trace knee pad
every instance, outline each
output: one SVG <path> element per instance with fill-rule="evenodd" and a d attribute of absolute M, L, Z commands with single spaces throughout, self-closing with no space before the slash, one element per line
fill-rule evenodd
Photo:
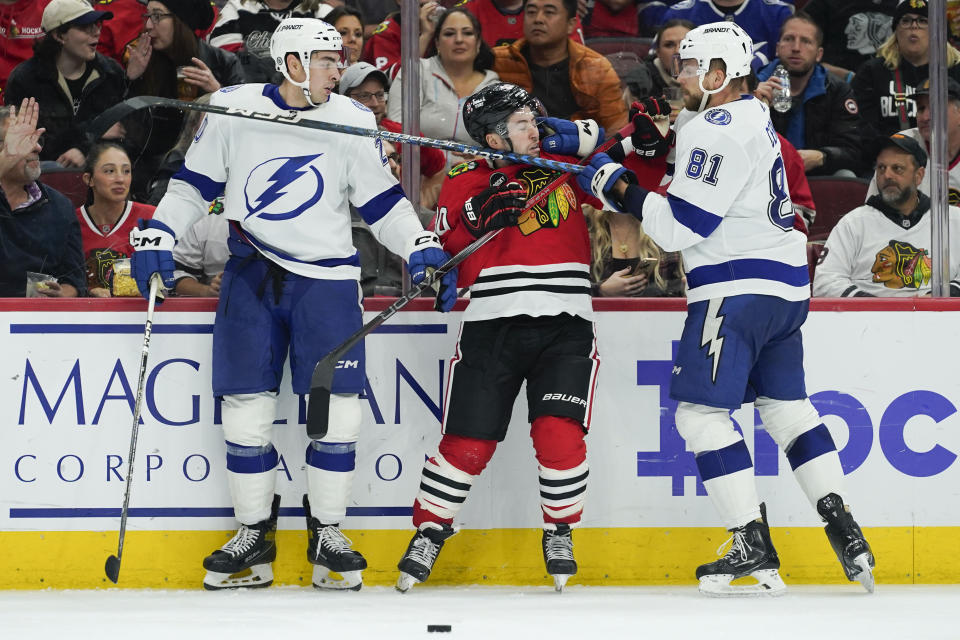
<path fill-rule="evenodd" d="M 495 451 L 497 444 L 496 440 L 486 440 L 457 435 L 445 434 L 441 439 L 438 450 L 443 460 L 455 469 L 472 476 L 477 476 L 483 471 Z"/>
<path fill-rule="evenodd" d="M 329 403 L 328 433 L 323 437 L 323 442 L 354 442 L 358 440 L 362 418 L 361 403 L 357 394 L 331 394 Z"/>
<path fill-rule="evenodd" d="M 584 439 L 584 430 L 580 422 L 569 417 L 542 416 L 534 419 L 531 428 L 531 436 L 538 461 L 542 468 L 561 470 L 575 468 L 586 460 L 586 445 Z"/>
<path fill-rule="evenodd" d="M 742 436 L 735 431 L 728 409 L 711 407 L 684 402 L 680 402 L 675 414 L 675 421 L 678 432 L 695 455 L 708 451 L 716 451 L 742 440 Z"/>
<path fill-rule="evenodd" d="M 277 392 L 260 392 L 251 394 L 231 394 L 223 396 L 221 411 L 222 426 L 225 440 L 231 443 L 247 447 L 264 447 L 270 444 L 273 424 L 276 417 Z"/>
<path fill-rule="evenodd" d="M 790 401 L 775 400 L 767 397 L 757 397 L 755 405 L 764 428 L 782 449 L 786 449 L 802 434 L 818 426 L 822 421 L 821 417 L 808 398 Z"/>

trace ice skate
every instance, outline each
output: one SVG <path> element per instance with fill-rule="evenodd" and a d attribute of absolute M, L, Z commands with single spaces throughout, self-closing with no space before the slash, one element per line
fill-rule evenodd
<path fill-rule="evenodd" d="M 428 522 L 421 525 L 421 529 L 417 531 L 411 540 L 405 553 L 398 565 L 400 572 L 395 588 L 401 592 L 406 592 L 415 584 L 424 582 L 429 576 L 444 542 L 456 532 L 449 524 L 442 525 Z"/>
<path fill-rule="evenodd" d="M 272 563 L 276 558 L 275 534 L 280 496 L 274 496 L 270 518 L 253 525 L 241 525 L 235 536 L 222 547 L 205 558 L 202 565 L 207 571 L 202 584 L 206 590 L 234 589 L 243 587 L 262 588 L 270 586 L 273 580 Z"/>
<path fill-rule="evenodd" d="M 696 573 L 699 583 L 700 592 L 709 596 L 777 596 L 785 593 L 786 587 L 779 575 L 780 562 L 771 540 L 767 523 L 765 505 L 761 503 L 761 518 L 731 530 L 732 536 L 718 550 L 718 556 L 728 542 L 732 542 L 729 552 L 718 560 L 698 567 Z M 734 585 L 730 582 L 751 575 L 757 582 L 753 584 Z"/>
<path fill-rule="evenodd" d="M 308 559 L 314 566 L 312 581 L 314 587 L 320 589 L 350 590 L 359 591 L 362 586 L 362 570 L 367 567 L 366 561 L 361 554 L 351 548 L 352 542 L 340 530 L 337 524 L 322 525 L 317 518 L 312 517 L 307 494 L 303 498 L 309 539 L 307 553 Z"/>
<path fill-rule="evenodd" d="M 837 494 L 832 493 L 818 500 L 817 511 L 826 524 L 825 531 L 849 581 L 859 581 L 868 592 L 873 593 L 875 588 L 873 572 L 875 561 L 872 551 L 859 526 L 849 513 L 849 508 Z"/>
<path fill-rule="evenodd" d="M 569 578 L 577 573 L 577 566 L 573 553 L 573 545 L 570 525 L 563 523 L 556 523 L 556 530 L 544 530 L 542 538 L 543 555 L 547 571 L 554 579 L 556 592 L 561 592 Z"/>

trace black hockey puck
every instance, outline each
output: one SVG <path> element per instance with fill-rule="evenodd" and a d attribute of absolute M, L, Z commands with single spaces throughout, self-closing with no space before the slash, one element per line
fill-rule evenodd
<path fill-rule="evenodd" d="M 427 632 L 450 632 L 452 629 L 452 625 L 446 624 L 427 624 Z"/>

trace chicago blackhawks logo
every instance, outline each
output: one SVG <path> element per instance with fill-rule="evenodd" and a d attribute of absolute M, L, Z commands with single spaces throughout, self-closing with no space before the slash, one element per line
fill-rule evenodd
<path fill-rule="evenodd" d="M 523 236 L 529 235 L 544 227 L 557 228 L 562 220 L 566 220 L 571 211 L 578 210 L 579 204 L 573 190 L 568 184 L 564 184 L 554 190 L 543 203 L 533 207 L 519 218 L 519 228 Z M 516 177 L 520 183 L 525 186 L 528 198 L 539 192 L 550 182 L 561 174 L 555 172 L 551 172 L 541 168 L 532 167 L 520 171 Z"/>
<path fill-rule="evenodd" d="M 893 289 L 916 289 L 929 284 L 932 270 L 930 257 L 925 249 L 917 248 L 909 243 L 892 240 L 889 244 L 876 254 L 875 261 L 871 269 L 873 282 L 883 283 L 885 287 Z"/>

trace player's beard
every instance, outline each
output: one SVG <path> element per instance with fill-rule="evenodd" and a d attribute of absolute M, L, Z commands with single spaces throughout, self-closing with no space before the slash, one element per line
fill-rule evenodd
<path fill-rule="evenodd" d="M 698 112 L 703 98 L 703 92 L 698 89 L 696 93 L 683 91 L 683 104 L 686 109 L 694 112 Z"/>
<path fill-rule="evenodd" d="M 24 176 L 27 182 L 34 182 L 40 178 L 42 171 L 38 161 L 28 160 L 24 166 Z"/>

